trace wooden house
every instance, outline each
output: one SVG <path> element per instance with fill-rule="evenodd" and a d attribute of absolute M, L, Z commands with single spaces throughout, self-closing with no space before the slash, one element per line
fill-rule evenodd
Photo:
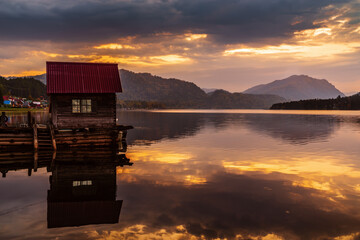
<path fill-rule="evenodd" d="M 97 63 L 54 62 L 46 62 L 47 80 L 47 93 L 50 98 L 50 111 L 52 124 L 58 129 L 95 128 L 114 128 L 116 125 L 116 92 L 122 92 L 121 83 L 117 64 Z"/>

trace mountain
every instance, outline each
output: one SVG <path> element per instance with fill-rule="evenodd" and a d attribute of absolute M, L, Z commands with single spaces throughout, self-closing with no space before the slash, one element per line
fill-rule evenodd
<path fill-rule="evenodd" d="M 9 94 L 12 95 L 20 97 L 28 98 L 29 97 L 37 98 L 42 97 L 46 97 L 46 86 L 41 82 L 31 77 L 18 77 L 10 78 L 8 81 L 7 79 L 0 76 L 0 87 L 3 95 Z"/>
<path fill-rule="evenodd" d="M 211 93 L 210 93 L 207 99 L 205 107 L 207 108 L 222 109 L 268 109 L 272 104 L 269 103 L 278 103 L 286 101 L 285 99 L 275 95 L 259 95 L 255 94 L 235 93 L 231 93 L 224 90 L 217 90 Z"/>
<path fill-rule="evenodd" d="M 210 88 L 202 88 L 203 91 L 208 94 L 213 92 L 217 90 L 221 90 L 222 89 Z"/>
<path fill-rule="evenodd" d="M 233 108 L 268 108 L 275 103 L 283 102 L 286 100 L 278 96 L 270 95 L 258 95 L 239 93 L 232 93 L 222 90 L 216 90 L 208 94 L 196 85 L 193 83 L 172 78 L 168 79 L 146 73 L 136 73 L 122 69 L 120 72 L 123 90 L 123 93 L 118 94 L 118 99 L 124 101 L 149 101 L 162 103 L 168 108 L 225 108 L 229 109 Z"/>
<path fill-rule="evenodd" d="M 120 106 L 132 108 L 213 108 L 217 109 L 221 108 L 230 109 L 242 108 L 259 109 L 263 109 L 271 107 L 273 103 L 278 103 L 286 101 L 284 98 L 270 94 L 257 94 L 233 93 L 223 90 L 219 90 L 213 89 L 208 93 L 193 83 L 173 78 L 168 79 L 146 73 L 137 73 L 121 69 L 120 74 L 123 91 L 117 95 Z M 46 83 L 46 74 L 32 77 Z"/>
<path fill-rule="evenodd" d="M 40 74 L 42 75 L 31 76 L 31 77 L 40 81 L 44 84 L 46 85 L 46 74 Z"/>
<path fill-rule="evenodd" d="M 203 90 L 193 83 L 172 78 L 168 79 L 163 78 L 146 73 L 136 73 L 122 69 L 121 68 L 120 74 L 123 92 L 118 95 L 119 100 L 153 101 L 165 103 L 167 106 L 176 107 L 189 107 L 200 106 L 202 102 L 207 96 Z"/>
<path fill-rule="evenodd" d="M 316 99 L 304 100 L 288 102 L 274 104 L 270 109 L 280 109 L 303 110 L 360 110 L 360 93 L 359 93 L 349 97 L 340 97 L 329 99 Z"/>
<path fill-rule="evenodd" d="M 299 100 L 312 99 L 326 99 L 338 97 L 340 95 L 341 97 L 346 96 L 341 92 L 336 87 L 324 79 L 317 79 L 310 77 L 306 75 L 294 75 L 282 80 L 277 80 L 267 84 L 258 85 L 247 90 L 243 93 L 256 94 L 272 94 L 277 95 L 289 100 L 295 101 Z"/>

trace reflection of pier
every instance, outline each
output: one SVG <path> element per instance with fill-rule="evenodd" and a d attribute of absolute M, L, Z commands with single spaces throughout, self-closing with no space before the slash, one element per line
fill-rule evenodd
<path fill-rule="evenodd" d="M 23 170 L 27 169 L 29 177 L 33 171 L 37 171 L 37 169 L 46 167 L 48 172 L 53 173 L 50 177 L 50 188 L 47 199 L 48 205 L 47 217 L 48 221 L 48 228 L 64 227 L 71 226 L 78 226 L 90 224 L 109 224 L 118 222 L 122 204 L 122 200 L 116 200 L 116 169 L 118 166 L 133 165 L 123 152 L 109 149 L 104 149 L 93 151 L 86 149 L 74 151 L 70 150 L 54 152 L 39 152 L 37 156 L 37 161 L 34 163 L 34 152 L 0 152 L 0 167 L 3 177 L 8 173 L 12 171 Z"/>

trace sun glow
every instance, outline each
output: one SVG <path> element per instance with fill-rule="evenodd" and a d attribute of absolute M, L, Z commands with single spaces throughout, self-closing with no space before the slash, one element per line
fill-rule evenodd
<path fill-rule="evenodd" d="M 189 62 L 192 60 L 189 58 L 178 55 L 163 55 L 161 56 L 154 56 L 149 58 L 149 59 L 154 61 L 154 63 L 157 63 L 162 64 L 160 63 L 167 64 L 173 64 Z"/>
<path fill-rule="evenodd" d="M 207 38 L 207 34 L 192 34 L 188 33 L 190 34 L 185 34 L 185 38 L 187 41 L 191 41 L 201 39 Z"/>
<path fill-rule="evenodd" d="M 109 44 L 105 44 L 97 46 L 94 46 L 95 49 L 110 49 L 114 50 L 119 49 L 135 49 L 139 47 L 135 47 L 130 45 L 117 44 L 115 43 L 111 43 Z"/>
<path fill-rule="evenodd" d="M 44 74 L 44 71 L 41 71 L 32 70 L 28 71 L 24 71 L 17 74 L 4 75 L 7 76 L 19 77 L 28 76 L 34 76 Z"/>
<path fill-rule="evenodd" d="M 327 44 L 311 45 L 289 45 L 285 44 L 278 46 L 268 46 L 261 48 L 254 48 L 244 47 L 236 49 L 232 49 L 224 51 L 223 55 L 225 56 L 238 55 L 242 56 L 255 55 L 266 55 L 281 56 L 281 54 L 293 54 L 290 56 L 297 58 L 304 58 L 311 57 L 309 58 L 328 57 L 334 57 L 334 55 L 350 53 L 356 52 L 358 47 L 360 47 L 360 43 L 342 44 L 332 43 Z"/>

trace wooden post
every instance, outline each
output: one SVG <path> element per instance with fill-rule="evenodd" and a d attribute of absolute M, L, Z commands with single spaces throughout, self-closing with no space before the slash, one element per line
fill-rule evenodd
<path fill-rule="evenodd" d="M 28 126 L 31 127 L 32 125 L 32 118 L 31 113 L 29 110 L 27 114 L 28 118 Z"/>
<path fill-rule="evenodd" d="M 53 150 L 55 151 L 57 150 L 56 141 L 54 129 L 52 122 L 51 124 L 50 122 L 49 127 L 51 137 Z"/>
<path fill-rule="evenodd" d="M 54 168 L 56 157 L 56 151 L 54 151 L 52 155 L 52 159 L 50 168 L 52 172 L 54 169 Z"/>
<path fill-rule="evenodd" d="M 33 137 L 34 151 L 38 151 L 38 138 L 37 125 L 35 122 L 33 125 Z"/>

